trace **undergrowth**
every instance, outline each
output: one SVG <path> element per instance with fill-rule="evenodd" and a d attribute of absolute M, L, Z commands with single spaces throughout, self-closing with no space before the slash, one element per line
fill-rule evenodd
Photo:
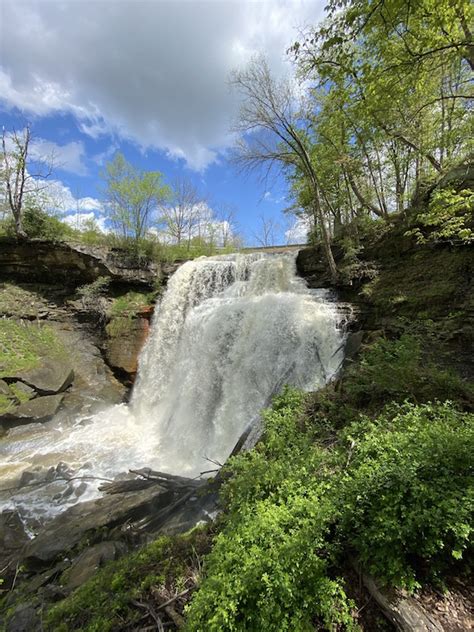
<path fill-rule="evenodd" d="M 233 458 L 227 467 L 233 473 L 222 491 L 226 509 L 221 530 L 206 561 L 207 573 L 188 610 L 187 631 L 192 632 L 284 630 L 357 630 L 352 606 L 336 570 L 351 554 L 361 560 L 369 570 L 386 583 L 412 590 L 426 579 L 439 579 L 441 573 L 458 564 L 471 543 L 473 488 L 469 474 L 474 462 L 474 416 L 460 411 L 451 403 L 392 405 L 373 419 L 359 415 L 349 426 L 333 436 L 332 446 L 318 440 L 322 420 L 312 425 L 305 410 L 305 395 L 289 389 L 275 401 L 274 409 L 265 414 L 266 430 L 263 442 L 252 452 Z"/>
<path fill-rule="evenodd" d="M 109 632 L 122 629 L 125 621 L 128 629 L 133 629 L 150 616 L 143 604 L 153 603 L 158 597 L 163 601 L 195 586 L 200 568 L 199 560 L 209 548 L 209 538 L 205 528 L 196 528 L 187 535 L 174 537 L 162 537 L 139 551 L 115 562 L 110 563 L 88 582 L 75 591 L 71 596 L 49 610 L 43 622 L 43 630 L 53 632 L 68 632 L 72 630 L 80 630 L 84 632 Z"/>

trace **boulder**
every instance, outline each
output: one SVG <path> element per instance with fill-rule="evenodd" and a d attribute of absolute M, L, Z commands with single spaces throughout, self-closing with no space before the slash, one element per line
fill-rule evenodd
<path fill-rule="evenodd" d="M 66 360 L 56 357 L 42 357 L 40 366 L 23 372 L 19 372 L 15 377 L 34 389 L 41 395 L 50 395 L 62 392 L 71 385 L 74 379 L 74 372 L 71 366 Z"/>
<path fill-rule="evenodd" d="M 36 398 L 24 403 L 10 411 L 0 416 L 0 421 L 11 424 L 41 422 L 47 421 L 55 415 L 60 406 L 64 396 L 63 394 L 57 394 Z"/>
<path fill-rule="evenodd" d="M 51 521 L 25 548 L 24 555 L 24 561 L 32 567 L 53 562 L 56 558 L 76 547 L 85 535 L 98 529 L 111 528 L 131 520 L 139 519 L 163 508 L 172 502 L 174 495 L 172 491 L 164 492 L 161 486 L 157 485 L 139 492 L 116 494 L 74 505 Z"/>
<path fill-rule="evenodd" d="M 31 603 L 22 603 L 17 606 L 12 614 L 9 618 L 5 630 L 8 632 L 33 632 L 43 629 L 39 613 L 35 604 Z"/>
<path fill-rule="evenodd" d="M 5 510 L 0 515 L 0 568 L 4 569 L 3 573 L 3 577 L 8 579 L 14 573 L 16 561 L 20 555 L 22 549 L 29 539 L 22 521 L 17 511 L 10 510 Z"/>
<path fill-rule="evenodd" d="M 73 562 L 71 566 L 65 574 L 66 581 L 65 588 L 69 590 L 74 590 L 87 581 L 96 573 L 99 568 L 109 561 L 115 560 L 127 550 L 122 542 L 108 541 L 104 541 L 84 550 Z"/>

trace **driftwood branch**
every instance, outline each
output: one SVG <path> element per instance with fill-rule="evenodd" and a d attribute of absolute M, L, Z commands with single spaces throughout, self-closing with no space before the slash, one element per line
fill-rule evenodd
<path fill-rule="evenodd" d="M 112 481 L 100 486 L 99 490 L 109 494 L 114 494 L 142 490 L 154 485 L 162 487 L 164 491 L 184 491 L 197 488 L 203 483 L 201 481 L 154 471 L 148 468 L 144 468 L 140 470 L 129 470 L 131 474 L 140 477 L 135 479 Z"/>

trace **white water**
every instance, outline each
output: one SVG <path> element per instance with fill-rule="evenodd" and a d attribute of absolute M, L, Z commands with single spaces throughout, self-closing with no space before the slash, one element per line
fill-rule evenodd
<path fill-rule="evenodd" d="M 324 292 L 310 291 L 296 275 L 294 255 L 257 255 L 253 254 L 203 258 L 183 264 L 170 280 L 165 294 L 156 311 L 151 334 L 141 357 L 138 378 L 130 405 L 115 406 L 88 419 L 79 419 L 72 425 L 51 422 L 46 425 L 13 429 L 0 449 L 0 462 L 10 475 L 35 466 L 48 467 L 63 461 L 81 474 L 111 478 L 131 468 L 147 467 L 193 477 L 213 467 L 207 459 L 224 462 L 247 425 L 286 382 L 306 390 L 317 389 L 333 376 L 341 363 L 343 334 L 339 328 L 337 310 Z M 16 502 L 26 514 L 55 513 L 76 500 L 74 492 L 66 499 L 60 493 L 54 503 L 49 495 L 32 488 L 16 495 Z M 90 485 L 81 499 L 97 494 L 95 485 Z"/>

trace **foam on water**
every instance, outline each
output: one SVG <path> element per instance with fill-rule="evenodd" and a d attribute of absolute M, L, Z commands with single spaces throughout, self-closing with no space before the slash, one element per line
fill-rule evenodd
<path fill-rule="evenodd" d="M 73 424 L 50 423 L 11 430 L 0 446 L 0 479 L 14 481 L 24 469 L 52 467 L 61 461 L 76 470 L 76 475 L 112 478 L 130 468 L 146 467 L 194 477 L 210 467 L 207 458 L 224 463 L 247 424 L 286 382 L 307 390 L 320 388 L 335 374 L 342 360 L 343 337 L 335 304 L 329 300 L 326 293 L 308 290 L 296 273 L 294 255 L 271 255 L 251 254 L 202 258 L 183 264 L 172 277 L 161 302 L 157 307 L 149 339 L 141 356 L 137 381 L 130 404 L 111 407 L 94 416 L 75 420 Z M 97 481 L 79 478 L 69 485 L 67 494 L 60 490 L 61 480 L 42 488 L 32 487 L 15 494 L 14 501 L 25 515 L 54 514 L 77 501 L 79 485 L 82 500 L 96 495 Z"/>

